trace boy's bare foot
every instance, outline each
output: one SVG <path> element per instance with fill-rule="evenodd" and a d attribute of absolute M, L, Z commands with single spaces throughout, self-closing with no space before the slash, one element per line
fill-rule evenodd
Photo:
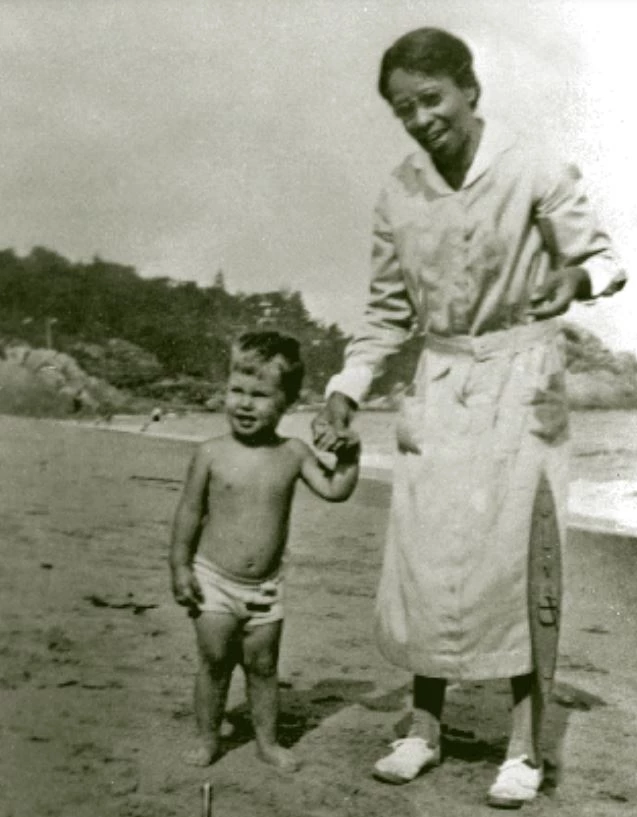
<path fill-rule="evenodd" d="M 220 753 L 218 745 L 214 744 L 207 744 L 188 751 L 183 756 L 184 762 L 189 765 L 201 767 L 209 766 L 218 758 Z"/>
<path fill-rule="evenodd" d="M 278 744 L 265 745 L 258 746 L 257 753 L 261 760 L 275 767 L 282 772 L 295 772 L 300 768 L 301 763 L 297 757 L 289 750 Z"/>

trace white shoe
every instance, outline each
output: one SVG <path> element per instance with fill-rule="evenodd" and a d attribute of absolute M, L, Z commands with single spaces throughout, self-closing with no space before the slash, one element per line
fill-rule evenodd
<path fill-rule="evenodd" d="M 487 801 L 490 806 L 510 809 L 519 808 L 526 802 L 532 801 L 536 796 L 542 783 L 543 776 L 541 767 L 530 766 L 528 756 L 524 755 L 520 757 L 506 760 L 500 767 L 496 780 L 490 788 Z"/>
<path fill-rule="evenodd" d="M 384 782 L 395 784 L 403 784 L 411 781 L 427 769 L 439 764 L 441 759 L 440 746 L 432 747 L 421 737 L 407 737 L 402 739 L 394 741 L 391 745 L 393 751 L 388 755 L 380 759 L 374 766 L 374 777 Z"/>

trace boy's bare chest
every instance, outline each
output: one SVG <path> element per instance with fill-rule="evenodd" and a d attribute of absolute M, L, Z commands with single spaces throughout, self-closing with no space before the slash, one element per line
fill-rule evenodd
<path fill-rule="evenodd" d="M 290 491 L 294 484 L 298 475 L 298 464 L 294 457 L 285 452 L 278 451 L 249 451 L 241 457 L 233 457 L 219 463 L 211 470 L 211 489 L 213 493 L 220 493 L 228 495 L 238 495 L 255 501 L 269 497 L 279 496 Z"/>

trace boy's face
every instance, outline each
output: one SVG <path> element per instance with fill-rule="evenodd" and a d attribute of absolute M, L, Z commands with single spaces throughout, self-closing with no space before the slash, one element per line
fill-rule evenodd
<path fill-rule="evenodd" d="M 287 407 L 286 397 L 281 387 L 281 372 L 277 364 L 271 361 L 245 371 L 233 367 L 231 371 L 226 390 L 225 407 L 233 435 L 248 440 L 257 438 L 265 433 L 274 432 Z"/>

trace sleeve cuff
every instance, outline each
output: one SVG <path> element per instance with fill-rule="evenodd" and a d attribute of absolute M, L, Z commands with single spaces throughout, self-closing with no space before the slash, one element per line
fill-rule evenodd
<path fill-rule="evenodd" d="M 370 368 L 363 366 L 349 367 L 331 378 L 326 387 L 325 396 L 327 398 L 334 392 L 339 392 L 347 396 L 357 404 L 360 404 L 369 391 L 373 380 L 373 373 Z"/>
<path fill-rule="evenodd" d="M 625 272 L 616 268 L 612 271 L 589 264 L 584 264 L 583 267 L 586 271 L 589 277 L 591 285 L 591 298 L 596 298 L 605 296 L 609 296 L 622 289 L 628 279 Z"/>

